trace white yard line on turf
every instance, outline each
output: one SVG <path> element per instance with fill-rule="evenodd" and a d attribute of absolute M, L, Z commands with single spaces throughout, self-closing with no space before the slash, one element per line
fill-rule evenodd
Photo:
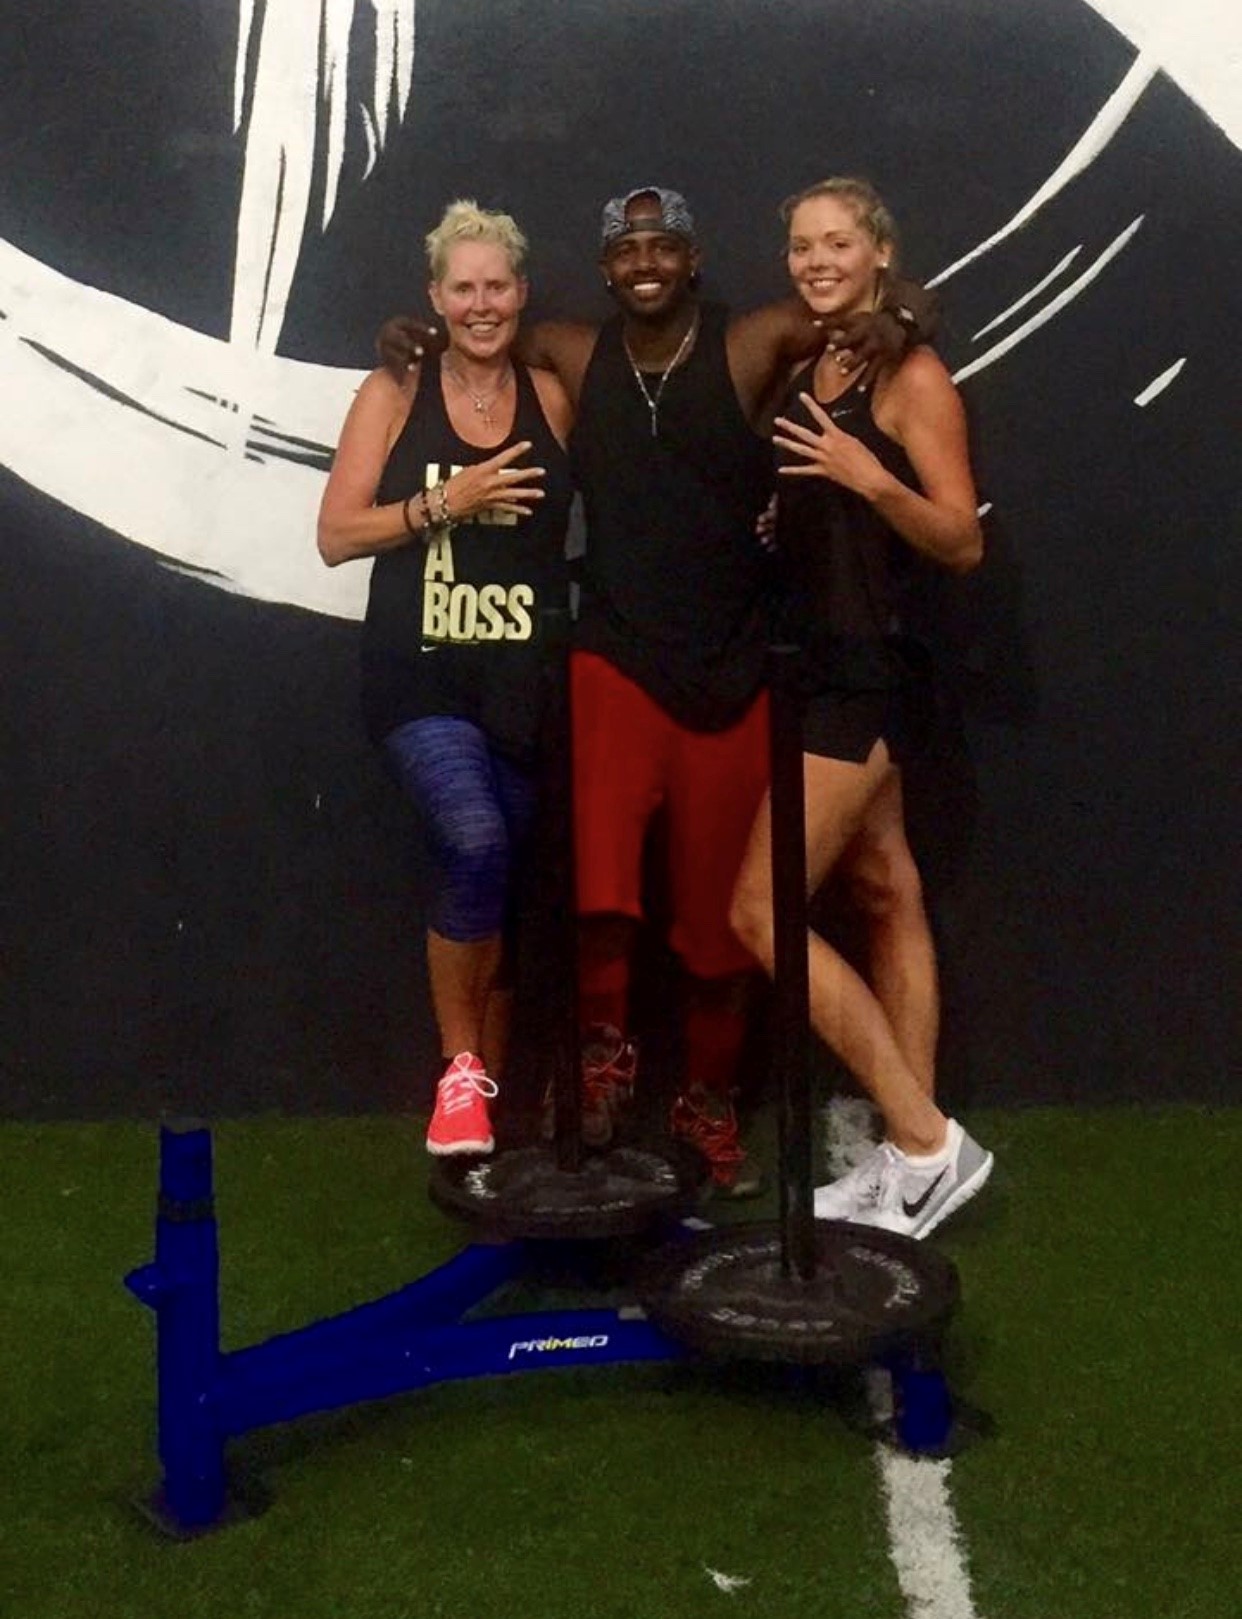
<path fill-rule="evenodd" d="M 972 1599 L 966 1553 L 950 1494 L 951 1462 L 907 1456 L 883 1444 L 876 1444 L 875 1456 L 885 1499 L 890 1555 L 905 1602 L 908 1619 L 981 1619 Z M 830 1171 L 834 1177 L 847 1171 L 875 1145 L 874 1114 L 867 1102 L 836 1096 L 825 1110 Z M 892 1390 L 886 1373 L 878 1373 L 868 1379 L 868 1397 L 875 1417 L 888 1416 Z"/>
<path fill-rule="evenodd" d="M 877 1444 L 876 1459 L 885 1494 L 890 1554 L 910 1619 L 980 1619 L 972 1597 L 963 1546 L 949 1490 L 951 1463 L 907 1456 Z"/>

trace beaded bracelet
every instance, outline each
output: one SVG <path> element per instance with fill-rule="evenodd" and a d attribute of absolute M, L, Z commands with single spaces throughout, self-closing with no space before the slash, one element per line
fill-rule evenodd
<path fill-rule="evenodd" d="M 442 481 L 433 486 L 428 497 L 428 505 L 429 511 L 431 501 L 436 502 L 436 510 L 431 522 L 435 528 L 447 530 L 452 527 L 452 518 L 449 511 L 447 489 L 447 481 Z"/>

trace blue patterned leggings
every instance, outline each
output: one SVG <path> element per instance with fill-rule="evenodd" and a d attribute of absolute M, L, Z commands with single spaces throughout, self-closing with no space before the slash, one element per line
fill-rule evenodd
<path fill-rule="evenodd" d="M 531 825 L 536 805 L 536 778 L 497 754 L 482 731 L 469 721 L 447 716 L 432 716 L 400 725 L 384 739 L 383 752 L 401 787 L 423 816 L 434 873 L 433 889 L 428 902 L 428 925 L 443 937 L 456 942 L 476 942 L 502 932 L 514 855 Z"/>

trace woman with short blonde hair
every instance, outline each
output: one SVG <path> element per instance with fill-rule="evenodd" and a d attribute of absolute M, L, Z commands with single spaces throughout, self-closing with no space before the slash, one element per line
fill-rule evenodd
<path fill-rule="evenodd" d="M 346 420 L 319 514 L 319 549 L 327 564 L 374 559 L 362 648 L 363 707 L 370 735 L 424 823 L 432 875 L 427 936 L 428 973 L 444 1063 L 425 1145 L 433 1155 L 488 1153 L 495 1146 L 489 1108 L 501 1067 L 504 936 L 515 864 L 535 806 L 534 760 L 545 689 L 539 631 L 543 614 L 566 604 L 564 544 L 571 490 L 565 446 L 572 418 L 568 397 L 552 373 L 525 367 L 511 354 L 527 295 L 524 235 L 511 217 L 459 199 L 426 238 L 431 299 L 448 341 L 442 354 L 426 354 L 399 379 L 381 368 L 366 377 Z"/>

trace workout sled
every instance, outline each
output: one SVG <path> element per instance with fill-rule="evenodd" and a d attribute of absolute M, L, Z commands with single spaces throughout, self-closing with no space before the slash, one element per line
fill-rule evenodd
<path fill-rule="evenodd" d="M 447 1381 L 572 1365 L 680 1361 L 698 1355 L 809 1366 L 883 1366 L 892 1376 L 894 1441 L 915 1454 L 945 1454 L 962 1438 L 937 1356 L 940 1334 L 958 1299 L 957 1273 L 944 1255 L 907 1237 L 813 1218 L 801 731 L 794 681 L 795 648 L 773 649 L 771 673 L 773 842 L 778 1013 L 775 1061 L 780 1093 L 781 1220 L 777 1223 L 688 1231 L 658 1249 L 638 1269 L 632 1308 L 557 1310 L 463 1321 L 463 1316 L 530 1269 L 536 1252 L 652 1229 L 684 1212 L 689 1179 L 654 1154 L 620 1152 L 615 1166 L 583 1157 L 571 973 L 566 973 L 565 1048 L 555 1060 L 556 1138 L 554 1145 L 433 1172 L 432 1193 L 443 1207 L 507 1241 L 473 1244 L 436 1271 L 378 1300 L 244 1349 L 222 1354 L 219 1344 L 219 1263 L 210 1132 L 202 1124 L 167 1125 L 162 1132 L 155 1260 L 128 1275 L 126 1284 L 157 1318 L 158 1446 L 164 1475 L 146 1511 L 166 1532 L 183 1538 L 214 1528 L 246 1504 L 230 1496 L 225 1459 L 227 1441 L 263 1426 Z M 562 904 L 565 931 L 572 931 L 573 906 Z"/>
<path fill-rule="evenodd" d="M 171 1123 L 162 1127 L 154 1260 L 128 1274 L 125 1286 L 156 1314 L 159 1484 L 142 1508 L 158 1527 L 175 1538 L 190 1538 L 248 1513 L 247 1504 L 231 1493 L 225 1451 L 229 1441 L 261 1427 L 453 1380 L 582 1365 L 685 1361 L 695 1352 L 654 1325 L 641 1307 L 559 1309 L 462 1321 L 462 1316 L 530 1268 L 532 1245 L 521 1242 L 470 1245 L 437 1270 L 381 1298 L 246 1348 L 222 1353 L 219 1343 L 219 1246 L 214 1208 L 211 1133 L 203 1124 Z M 897 1441 L 912 1452 L 940 1453 L 948 1439 L 953 1415 L 943 1377 L 916 1345 L 886 1361 L 894 1377 Z"/>

